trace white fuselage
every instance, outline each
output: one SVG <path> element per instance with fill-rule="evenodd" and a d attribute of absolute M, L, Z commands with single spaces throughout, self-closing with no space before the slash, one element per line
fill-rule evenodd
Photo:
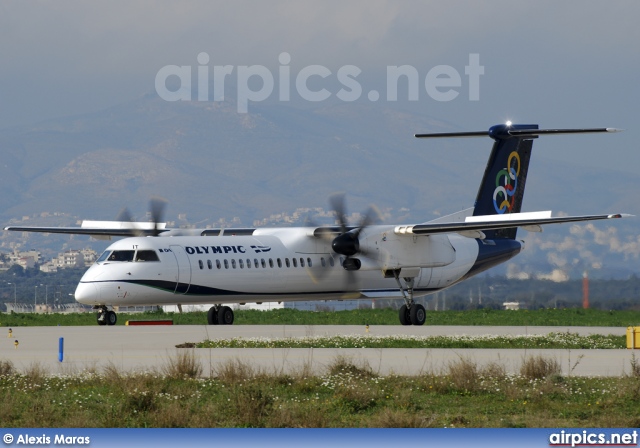
<path fill-rule="evenodd" d="M 357 271 L 347 271 L 341 267 L 342 258 L 331 251 L 331 240 L 313 236 L 311 228 L 287 228 L 259 229 L 250 236 L 206 236 L 136 237 L 123 239 L 109 246 L 103 255 L 83 276 L 75 292 L 76 301 L 90 305 L 117 305 L 231 303 L 345 299 L 373 297 L 402 297 L 396 278 L 383 276 L 385 271 L 401 269 L 400 276 L 414 277 L 413 289 L 416 296 L 428 294 L 450 286 L 466 277 L 478 259 L 479 245 L 477 240 L 454 234 L 431 236 L 397 236 L 391 226 L 370 226 L 360 234 L 360 246 L 366 249 L 366 257 L 360 257 L 363 266 Z M 148 259 L 149 250 L 157 254 L 157 261 Z"/>

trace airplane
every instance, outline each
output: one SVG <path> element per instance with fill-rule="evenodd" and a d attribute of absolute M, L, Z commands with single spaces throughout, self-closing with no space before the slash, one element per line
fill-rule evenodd
<path fill-rule="evenodd" d="M 112 307 L 128 305 L 168 305 L 213 304 L 206 316 L 209 325 L 231 325 L 234 321 L 234 311 L 226 304 L 294 301 L 387 298 L 404 299 L 398 313 L 401 325 L 423 325 L 426 320 L 426 310 L 415 298 L 443 290 L 512 258 L 524 249 L 524 242 L 516 238 L 518 228 L 539 233 L 544 225 L 631 217 L 620 213 L 579 216 L 551 217 L 551 211 L 521 212 L 533 140 L 543 135 L 618 132 L 616 128 L 562 129 L 539 129 L 538 125 L 508 123 L 492 126 L 488 131 L 415 134 L 416 138 L 489 137 L 495 141 L 473 207 L 423 223 L 392 225 L 376 224 L 376 211 L 371 207 L 357 226 L 347 222 L 343 195 L 332 195 L 331 202 L 338 225 L 271 228 L 169 229 L 161 220 L 164 202 L 151 200 L 152 222 L 110 221 L 84 221 L 80 227 L 4 227 L 7 231 L 83 234 L 97 238 L 126 237 L 111 244 L 82 277 L 75 292 L 76 301 L 95 307 L 98 325 L 115 325 L 118 317 Z"/>

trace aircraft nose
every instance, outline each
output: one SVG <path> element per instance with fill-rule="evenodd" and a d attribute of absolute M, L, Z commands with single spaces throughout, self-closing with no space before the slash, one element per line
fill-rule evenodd
<path fill-rule="evenodd" d="M 95 284 L 91 283 L 79 283 L 75 291 L 75 300 L 80 303 L 90 305 L 94 305 L 99 304 L 99 293 L 97 288 Z"/>

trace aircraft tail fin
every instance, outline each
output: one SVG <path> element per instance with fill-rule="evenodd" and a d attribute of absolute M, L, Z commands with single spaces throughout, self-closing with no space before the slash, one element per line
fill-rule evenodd
<path fill-rule="evenodd" d="M 514 213 L 520 213 L 523 199 L 533 141 L 540 135 L 601 132 L 617 132 L 619 129 L 609 128 L 585 129 L 538 129 L 538 125 L 508 124 L 492 126 L 488 131 L 443 133 L 433 134 L 415 134 L 419 138 L 448 137 L 469 137 L 488 136 L 495 140 L 476 199 L 473 216 L 500 215 Z M 516 239 L 517 227 L 485 231 L 486 238 L 491 239 L 501 238 Z"/>
<path fill-rule="evenodd" d="M 508 138 L 496 138 L 475 200 L 473 216 L 517 213 L 521 211 L 533 141 L 537 136 L 528 135 Z M 490 231 L 486 234 L 488 239 L 501 238 L 516 239 L 517 227 Z M 514 129 L 538 129 L 538 125 L 510 125 Z"/>

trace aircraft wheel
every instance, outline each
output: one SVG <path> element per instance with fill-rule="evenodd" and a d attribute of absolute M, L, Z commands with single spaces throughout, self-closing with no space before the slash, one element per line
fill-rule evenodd
<path fill-rule="evenodd" d="M 426 320 L 426 312 L 424 307 L 420 304 L 416 304 L 414 303 L 410 310 L 410 320 L 412 325 L 423 326 Z"/>
<path fill-rule="evenodd" d="M 102 326 L 107 325 L 106 313 L 103 311 L 97 313 L 97 321 L 98 325 Z"/>
<path fill-rule="evenodd" d="M 116 324 L 117 320 L 117 316 L 115 312 L 113 311 L 109 311 L 106 313 L 106 317 L 105 320 L 107 325 L 111 326 Z"/>
<path fill-rule="evenodd" d="M 400 308 L 399 312 L 399 316 L 400 322 L 403 326 L 411 325 L 410 312 L 405 303 Z"/>
<path fill-rule="evenodd" d="M 209 325 L 216 325 L 218 324 L 218 320 L 217 311 L 215 307 L 211 307 L 208 312 L 207 315 L 207 321 Z"/>
<path fill-rule="evenodd" d="M 234 314 L 230 307 L 226 306 L 222 306 L 218 311 L 218 323 L 221 325 L 232 325 L 234 320 Z"/>

